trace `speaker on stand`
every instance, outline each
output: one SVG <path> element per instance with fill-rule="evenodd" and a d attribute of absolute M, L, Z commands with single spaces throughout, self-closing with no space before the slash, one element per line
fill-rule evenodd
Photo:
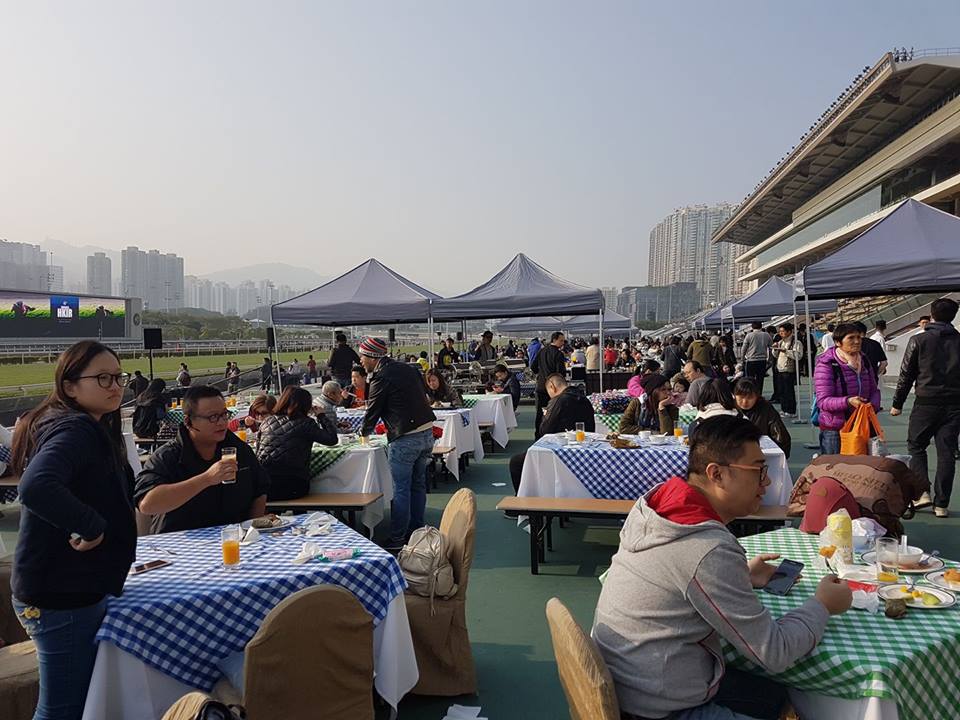
<path fill-rule="evenodd" d="M 144 349 L 148 350 L 149 362 L 149 373 L 151 382 L 154 378 L 153 363 L 153 349 L 162 349 L 162 328 L 143 328 L 143 339 Z"/>

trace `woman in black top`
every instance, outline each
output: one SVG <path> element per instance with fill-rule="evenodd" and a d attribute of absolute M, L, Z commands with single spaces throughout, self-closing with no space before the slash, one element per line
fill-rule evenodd
<path fill-rule="evenodd" d="M 268 500 L 285 500 L 301 497 L 308 494 L 310 479 L 309 461 L 313 443 L 331 446 L 338 444 L 336 428 L 325 415 L 321 414 L 315 419 L 310 417 L 313 399 L 309 391 L 291 386 L 284 390 L 274 410 L 275 414 L 264 420 L 260 427 L 260 438 L 257 451 L 257 458 L 270 477 Z"/>
<path fill-rule="evenodd" d="M 55 373 L 55 390 L 20 422 L 14 436 L 12 466 L 22 476 L 19 488 L 22 510 L 12 578 L 13 604 L 20 622 L 36 644 L 40 673 L 40 693 L 35 718 L 80 719 L 97 651 L 94 639 L 106 610 L 106 595 L 120 595 L 136 551 L 136 528 L 131 497 L 133 478 L 124 447 L 119 409 L 128 376 L 122 372 L 117 354 L 95 341 L 82 341 L 61 354 Z"/>
<path fill-rule="evenodd" d="M 167 402 L 164 395 L 165 387 L 165 381 L 159 378 L 151 381 L 144 392 L 137 399 L 132 420 L 132 426 L 135 436 L 142 438 L 152 438 L 156 436 L 167 413 Z"/>

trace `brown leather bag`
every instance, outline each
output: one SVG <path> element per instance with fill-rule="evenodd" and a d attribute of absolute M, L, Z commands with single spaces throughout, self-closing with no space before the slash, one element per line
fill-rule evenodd
<path fill-rule="evenodd" d="M 929 480 L 910 470 L 908 466 L 900 461 L 884 457 L 839 455 L 823 455 L 814 459 L 803 471 L 794 486 L 789 502 L 787 514 L 793 516 L 803 515 L 811 485 L 818 479 L 826 476 L 834 478 L 848 489 L 862 509 L 864 516 L 873 518 L 887 529 L 889 533 L 898 537 L 904 532 L 900 518 L 910 519 L 914 513 L 913 503 L 930 488 Z"/>

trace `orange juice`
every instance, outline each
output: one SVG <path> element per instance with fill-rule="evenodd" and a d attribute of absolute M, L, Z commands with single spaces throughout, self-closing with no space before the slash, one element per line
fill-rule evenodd
<path fill-rule="evenodd" d="M 675 427 L 673 432 L 674 432 L 674 437 L 679 438 L 683 436 L 683 432 L 682 428 L 678 427 Z"/>
<path fill-rule="evenodd" d="M 238 564 L 240 560 L 240 547 L 239 540 L 224 540 L 222 544 L 223 564 L 229 566 Z"/>
<path fill-rule="evenodd" d="M 577 430 L 576 433 L 576 441 L 579 442 L 584 442 L 585 440 L 585 432 L 582 430 Z"/>
<path fill-rule="evenodd" d="M 236 437 L 243 442 L 247 442 L 247 430 L 243 428 L 239 428 L 235 433 Z"/>

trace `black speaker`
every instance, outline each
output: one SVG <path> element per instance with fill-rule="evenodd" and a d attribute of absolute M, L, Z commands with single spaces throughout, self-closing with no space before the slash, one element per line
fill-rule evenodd
<path fill-rule="evenodd" d="M 272 326 L 267 328 L 267 345 L 269 349 L 275 349 L 276 345 L 274 328 Z"/>
<path fill-rule="evenodd" d="M 395 329 L 391 328 L 389 329 L 388 330 L 388 341 L 392 343 L 396 341 L 396 334 Z"/>
<path fill-rule="evenodd" d="M 459 343 L 463 341 L 463 332 L 461 331 L 457 331 L 456 334 L 456 339 Z"/>
<path fill-rule="evenodd" d="M 144 349 L 162 349 L 162 328 L 143 328 L 143 341 Z"/>

